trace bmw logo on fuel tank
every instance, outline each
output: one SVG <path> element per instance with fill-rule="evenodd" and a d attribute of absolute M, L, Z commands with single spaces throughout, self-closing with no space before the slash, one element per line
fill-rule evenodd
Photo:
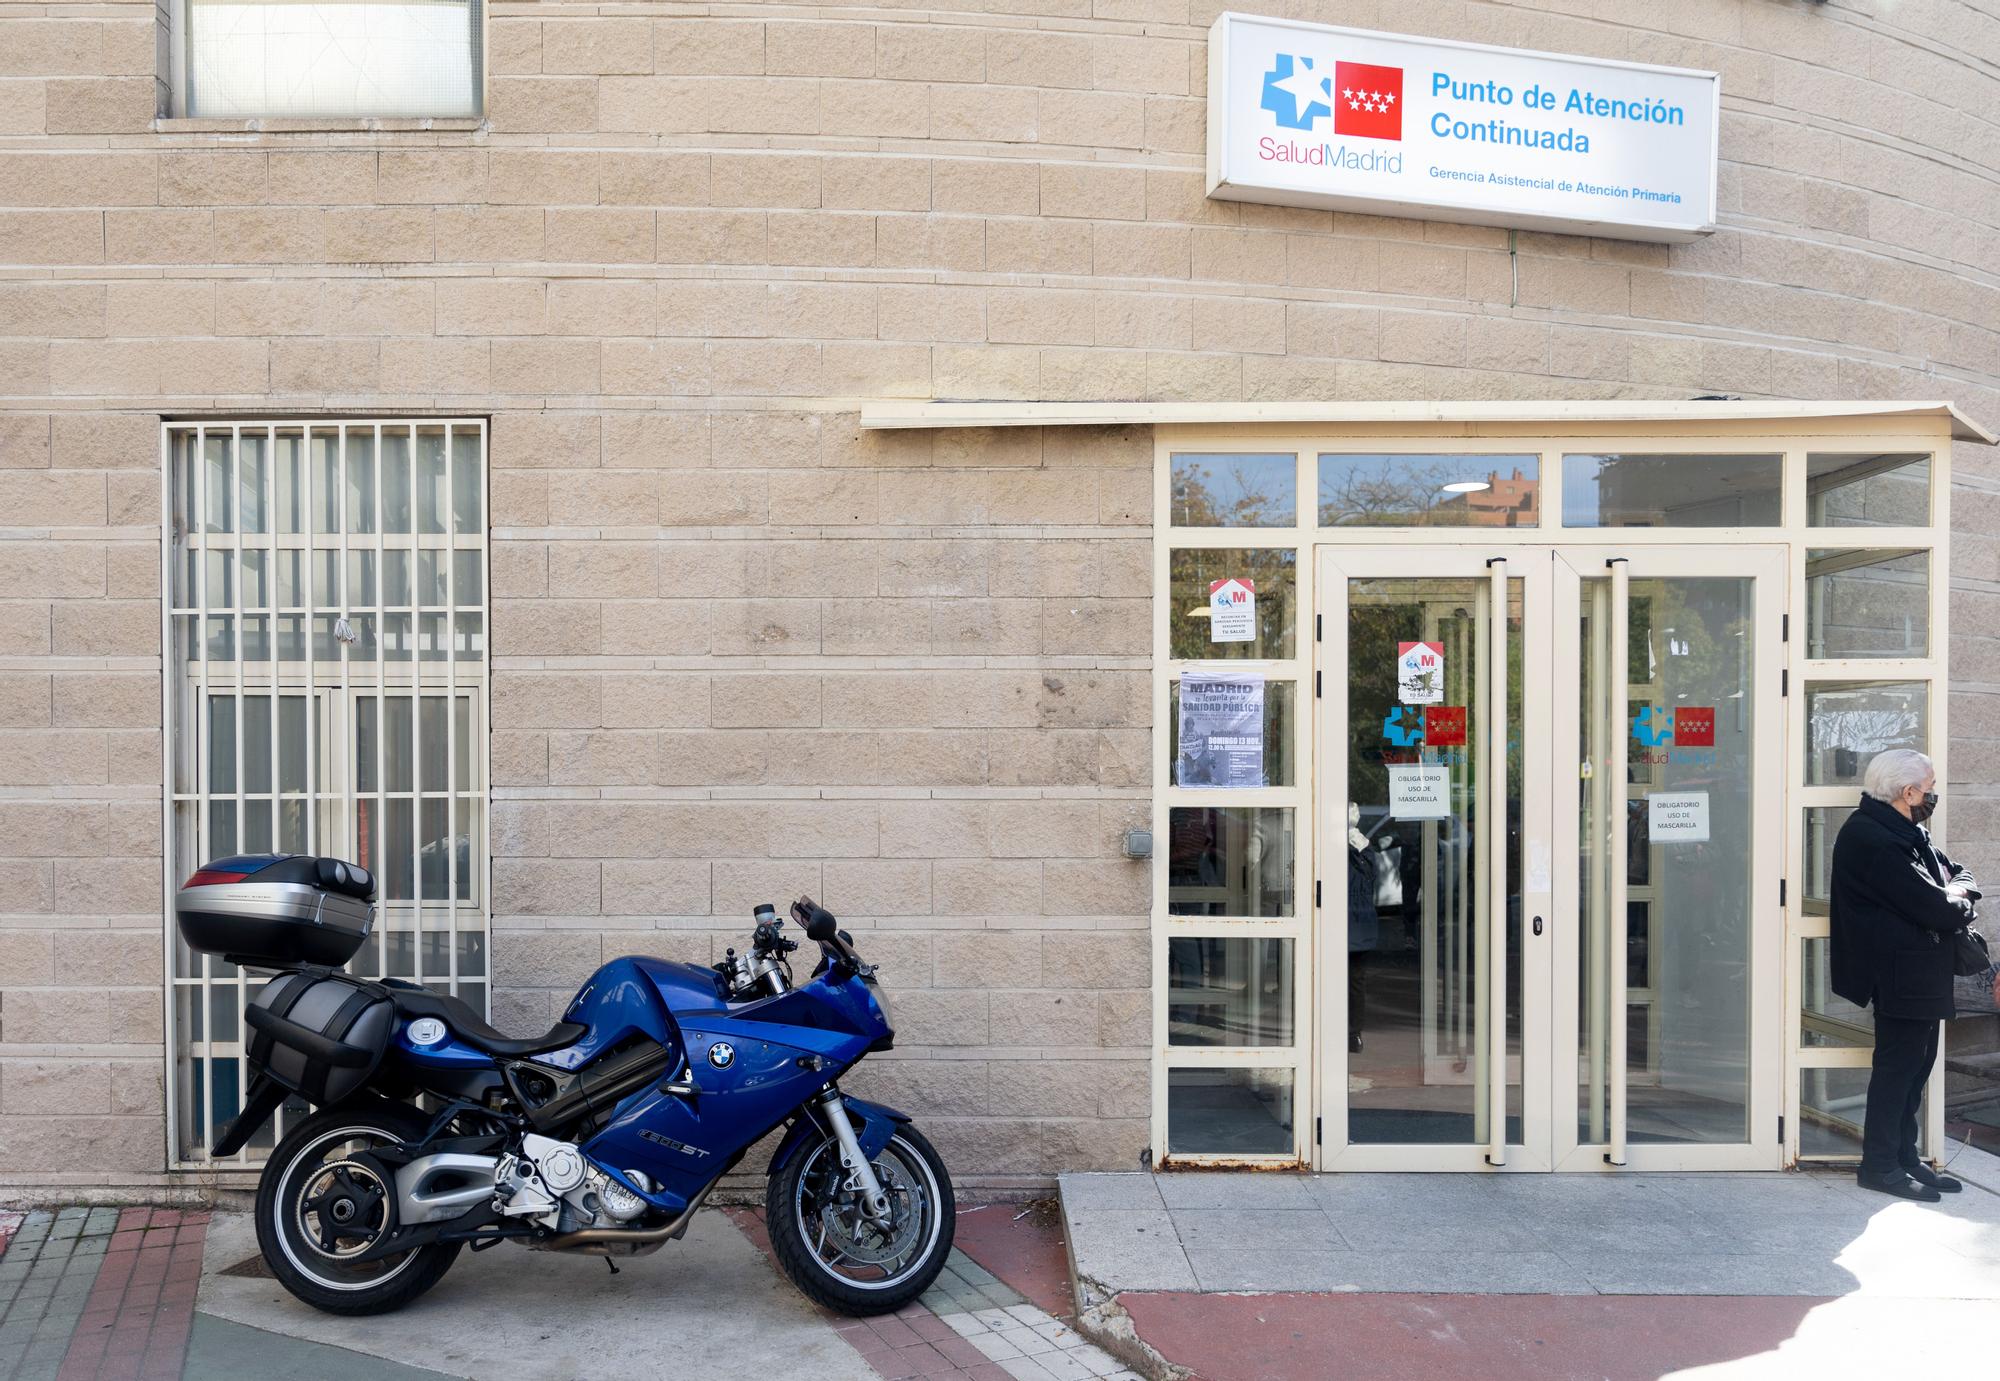
<path fill-rule="evenodd" d="M 717 1069 L 726 1069 L 733 1063 L 735 1056 L 734 1046 L 724 1040 L 713 1043 L 708 1049 L 707 1057 L 710 1064 Z"/>

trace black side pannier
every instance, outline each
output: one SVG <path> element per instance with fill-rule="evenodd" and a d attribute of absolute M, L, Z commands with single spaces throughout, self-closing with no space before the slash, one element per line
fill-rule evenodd
<path fill-rule="evenodd" d="M 369 934 L 374 914 L 375 883 L 369 871 L 337 859 L 300 855 L 264 854 L 227 857 L 202 866 L 175 896 L 175 913 L 181 936 L 193 951 L 219 955 L 240 966 L 283 969 L 307 965 L 340 966 L 355 954 Z"/>
<path fill-rule="evenodd" d="M 254 1070 L 318 1107 L 337 1103 L 361 1089 L 383 1059 L 397 1023 L 391 990 L 379 983 L 317 969 L 283 974 L 268 983 L 244 1012 L 251 1034 L 247 1054 Z"/>

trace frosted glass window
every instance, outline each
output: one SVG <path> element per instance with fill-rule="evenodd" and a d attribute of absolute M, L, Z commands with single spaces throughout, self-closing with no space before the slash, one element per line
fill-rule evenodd
<path fill-rule="evenodd" d="M 188 115 L 221 118 L 473 117 L 482 113 L 482 0 L 320 0 L 316 3 L 243 3 L 239 0 L 187 0 Z"/>

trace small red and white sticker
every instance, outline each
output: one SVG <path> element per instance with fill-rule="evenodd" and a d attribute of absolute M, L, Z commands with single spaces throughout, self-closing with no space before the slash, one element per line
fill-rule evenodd
<path fill-rule="evenodd" d="M 1420 642 L 1400 642 L 1397 667 L 1398 702 L 1407 705 L 1429 705 L 1442 703 L 1444 696 L 1444 653 L 1440 644 Z"/>
<path fill-rule="evenodd" d="M 1251 642 L 1256 639 L 1254 582 L 1248 579 L 1228 578 L 1211 582 L 1209 596 L 1210 641 L 1216 643 Z"/>

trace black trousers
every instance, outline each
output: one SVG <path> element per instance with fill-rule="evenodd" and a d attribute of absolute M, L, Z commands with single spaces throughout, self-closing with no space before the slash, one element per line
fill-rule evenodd
<path fill-rule="evenodd" d="M 1861 1169 L 1864 1174 L 1886 1177 L 1918 1166 L 1919 1116 L 1924 1090 L 1937 1055 L 1940 1025 L 1937 1020 L 1912 1020 L 1877 1016 L 1875 1020 L 1875 1048 L 1867 1096 Z"/>

